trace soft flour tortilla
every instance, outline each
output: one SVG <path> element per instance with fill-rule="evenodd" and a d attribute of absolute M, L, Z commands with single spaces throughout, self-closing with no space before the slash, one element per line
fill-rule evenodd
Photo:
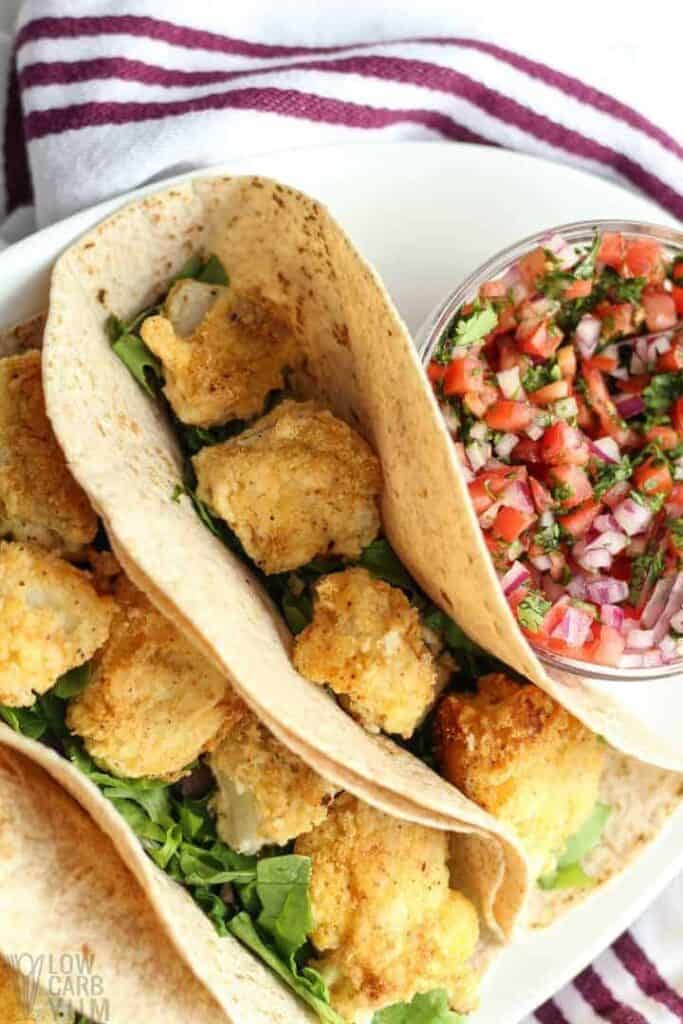
<path fill-rule="evenodd" d="M 209 538 L 200 541 L 185 508 L 169 509 L 166 488 L 177 475 L 177 456 L 168 432 L 107 347 L 103 324 L 108 311 L 127 317 L 152 302 L 189 255 L 201 248 L 222 258 L 235 288 L 259 291 L 288 313 L 308 358 L 306 376 L 300 380 L 302 394 L 319 398 L 364 433 L 381 456 L 385 476 L 384 525 L 392 545 L 423 589 L 482 645 L 551 694 L 617 748 L 663 767 L 683 770 L 678 724 L 683 707 L 680 677 L 667 681 L 619 684 L 548 673 L 525 640 L 505 600 L 479 529 L 450 439 L 405 327 L 371 268 L 365 264 L 323 207 L 293 190 L 259 178 L 197 179 L 126 206 L 66 252 L 54 272 L 47 336 L 46 380 L 51 417 L 74 470 L 131 556 L 247 688 L 245 667 L 262 661 L 252 658 L 255 643 L 267 654 L 252 682 L 253 703 L 267 701 L 274 718 L 298 737 L 306 735 L 315 721 L 316 748 L 340 761 L 352 756 L 352 768 L 366 778 L 387 778 L 372 749 L 293 680 L 272 620 L 267 624 L 262 600 Z M 420 802 L 443 812 L 442 796 L 425 783 Z M 414 795 L 416 780 L 396 777 L 391 788 Z M 240 630 L 234 617 L 228 625 L 223 614 L 226 605 L 239 611 Z M 153 543 L 149 524 L 156 522 L 160 541 Z M 240 635 L 239 650 L 229 632 Z"/>
<path fill-rule="evenodd" d="M 600 791 L 600 800 L 610 806 L 612 810 L 600 842 L 583 860 L 584 869 L 595 879 L 596 886 L 601 886 L 614 878 L 629 865 L 660 832 L 683 801 L 683 778 L 679 773 L 667 771 L 644 763 L 611 749 L 608 753 Z M 554 891 L 535 890 L 527 909 L 526 920 L 532 928 L 545 927 L 576 905 L 589 898 L 594 888 L 574 888 Z"/>
<path fill-rule="evenodd" d="M 205 1024 L 309 1024 L 313 1019 L 290 993 L 233 938 L 218 940 L 209 921 L 180 888 L 169 883 L 147 860 L 147 876 L 121 840 L 118 851 L 83 809 L 58 784 L 64 762 L 53 752 L 3 729 L 0 741 L 0 955 L 24 969 L 28 954 L 58 963 L 61 955 L 84 955 L 93 957 L 92 971 L 101 981 L 100 1012 L 89 1004 L 90 990 L 83 1010 L 89 1016 L 116 1024 L 142 1019 L 148 1024 L 200 1021 Z M 205 954 L 204 976 L 192 972 L 182 957 L 182 944 L 190 942 Z M 171 914 L 158 914 L 161 898 L 172 908 Z M 49 973 L 45 965 L 37 981 L 49 986 Z M 57 978 L 56 989 L 65 982 Z"/>
<path fill-rule="evenodd" d="M 176 503 L 170 497 L 181 476 L 181 457 L 167 422 L 112 352 L 103 327 L 108 313 L 128 317 L 155 300 L 174 272 L 199 248 L 219 255 L 238 290 L 247 286 L 288 310 L 310 369 L 301 392 L 315 393 L 366 434 L 385 464 L 388 535 L 400 504 L 424 503 L 380 424 L 394 412 L 382 407 L 368 366 L 362 365 L 356 351 L 398 351 L 398 365 L 426 400 L 409 341 L 374 277 L 323 208 L 299 193 L 262 179 L 197 179 L 129 205 L 88 234 L 59 258 L 53 273 L 48 321 L 44 338 L 44 377 L 48 412 L 72 470 L 97 509 L 127 572 L 229 677 L 253 709 L 285 744 L 309 759 L 324 776 L 380 809 L 438 828 L 473 834 L 472 873 L 484 894 L 483 909 L 491 926 L 506 935 L 511 931 L 528 887 L 528 870 L 518 844 L 510 832 L 405 751 L 368 735 L 317 687 L 296 674 L 289 657 L 290 634 L 263 590 L 245 567 L 198 520 L 187 497 Z"/>

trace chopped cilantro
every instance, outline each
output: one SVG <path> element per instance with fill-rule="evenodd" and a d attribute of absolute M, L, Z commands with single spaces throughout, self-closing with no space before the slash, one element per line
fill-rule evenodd
<path fill-rule="evenodd" d="M 555 503 L 560 503 L 572 497 L 573 492 L 572 488 L 568 484 L 564 483 L 552 487 L 551 495 Z"/>
<path fill-rule="evenodd" d="M 629 479 L 633 471 L 633 467 L 628 456 L 624 455 L 618 463 L 601 463 L 598 468 L 596 477 L 593 482 L 593 489 L 595 497 L 600 498 L 617 483 L 625 481 Z"/>
<path fill-rule="evenodd" d="M 579 263 L 574 269 L 574 276 L 579 279 L 589 279 L 594 275 L 596 262 L 601 243 L 601 235 L 596 231 L 592 242 Z"/>
<path fill-rule="evenodd" d="M 542 548 L 544 552 L 548 553 L 558 548 L 560 544 L 561 534 L 560 526 L 557 522 L 553 522 L 552 524 L 536 532 L 533 539 L 535 544 Z"/>
<path fill-rule="evenodd" d="M 450 362 L 453 346 L 469 346 L 484 338 L 498 324 L 498 315 L 491 302 L 484 305 L 476 304 L 472 312 L 466 316 L 458 315 L 455 319 L 449 331 L 445 332 L 433 355 L 433 361 L 444 365 Z"/>
<path fill-rule="evenodd" d="M 683 393 L 683 371 L 674 372 L 654 375 L 642 393 L 647 413 L 653 415 L 666 414 L 672 405 Z"/>
<path fill-rule="evenodd" d="M 663 506 L 665 499 L 665 495 L 661 493 L 657 493 L 649 495 L 636 490 L 630 490 L 630 497 L 638 504 L 649 509 L 653 512 L 658 512 Z"/>
<path fill-rule="evenodd" d="M 532 632 L 537 632 L 542 623 L 545 616 L 551 607 L 551 602 L 544 598 L 543 595 L 535 591 L 529 591 L 517 608 L 517 616 L 519 621 L 522 626 Z"/>
<path fill-rule="evenodd" d="M 674 519 L 669 522 L 668 527 L 672 541 L 677 549 L 683 549 L 683 517 Z"/>
<path fill-rule="evenodd" d="M 575 278 L 573 274 L 562 270 L 553 270 L 542 277 L 537 283 L 537 289 L 549 298 L 554 299 L 560 299 L 562 296 L 567 286 L 574 282 Z"/>
<path fill-rule="evenodd" d="M 652 552 L 646 552 L 633 558 L 632 571 L 629 592 L 629 601 L 636 606 L 642 594 L 648 584 L 658 579 L 662 574 L 664 567 L 664 559 L 662 549 Z"/>
<path fill-rule="evenodd" d="M 552 382 L 559 380 L 561 376 L 560 368 L 556 361 L 551 361 L 529 366 L 522 376 L 522 385 L 527 392 L 532 392 Z"/>
<path fill-rule="evenodd" d="M 617 302 L 626 303 L 630 303 L 636 305 L 640 303 L 643 289 L 647 282 L 645 277 L 638 277 L 625 279 L 613 271 L 614 279 L 611 285 L 612 296 Z"/>

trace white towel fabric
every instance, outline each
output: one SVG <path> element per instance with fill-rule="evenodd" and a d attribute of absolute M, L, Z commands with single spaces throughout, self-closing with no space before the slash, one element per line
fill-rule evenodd
<path fill-rule="evenodd" d="M 680 59 L 680 11 L 674 3 L 649 12 L 640 7 L 576 0 L 571 6 L 543 5 L 533 0 L 456 5 L 450 0 L 420 0 L 419 4 L 386 0 L 253 0 L 246 4 L 160 0 L 29 0 L 22 6 L 16 37 L 0 36 L 0 112 L 5 110 L 4 165 L 0 173 L 0 208 L 10 215 L 2 230 L 6 242 L 101 200 L 171 174 L 240 156 L 296 146 L 353 140 L 453 139 L 491 143 L 571 163 L 646 193 L 670 212 L 683 219 L 683 163 L 681 95 L 673 73 Z M 683 879 L 678 879 L 630 931 L 524 1024 L 592 1024 L 603 1019 L 618 1024 L 673 1024 L 683 1022 Z M 10 85 L 7 70 L 12 51 L 17 74 Z"/>

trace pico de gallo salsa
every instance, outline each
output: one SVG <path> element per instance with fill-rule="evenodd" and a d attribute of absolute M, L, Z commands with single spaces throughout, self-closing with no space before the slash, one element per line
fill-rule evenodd
<path fill-rule="evenodd" d="M 617 233 L 596 233 L 590 244 L 572 245 L 556 234 L 515 262 L 501 278 L 484 282 L 474 300 L 461 306 L 432 352 L 428 372 L 467 480 L 470 496 L 505 595 L 530 643 L 557 656 L 624 668 L 656 667 L 683 657 L 683 256 L 672 258 L 656 240 Z"/>

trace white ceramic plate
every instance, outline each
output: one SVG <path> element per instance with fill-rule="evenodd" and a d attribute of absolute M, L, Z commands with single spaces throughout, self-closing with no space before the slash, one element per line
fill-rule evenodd
<path fill-rule="evenodd" d="M 217 169 L 228 173 L 262 173 L 301 188 L 325 202 L 383 277 L 408 326 L 414 331 L 439 299 L 489 255 L 532 232 L 569 221 L 609 217 L 675 223 L 654 204 L 606 182 L 563 166 L 491 148 L 436 143 L 364 144 L 317 148 L 249 158 Z M 470 1017 L 470 1024 L 514 1024 L 553 994 L 614 940 L 683 867 L 683 809 L 674 817 L 656 842 L 630 867 L 555 926 L 506 950 L 487 978 L 480 1012 Z M 46 303 L 49 268 L 61 249 L 122 201 L 118 199 L 82 213 L 28 238 L 0 255 L 0 325 L 11 325 L 42 309 Z"/>

